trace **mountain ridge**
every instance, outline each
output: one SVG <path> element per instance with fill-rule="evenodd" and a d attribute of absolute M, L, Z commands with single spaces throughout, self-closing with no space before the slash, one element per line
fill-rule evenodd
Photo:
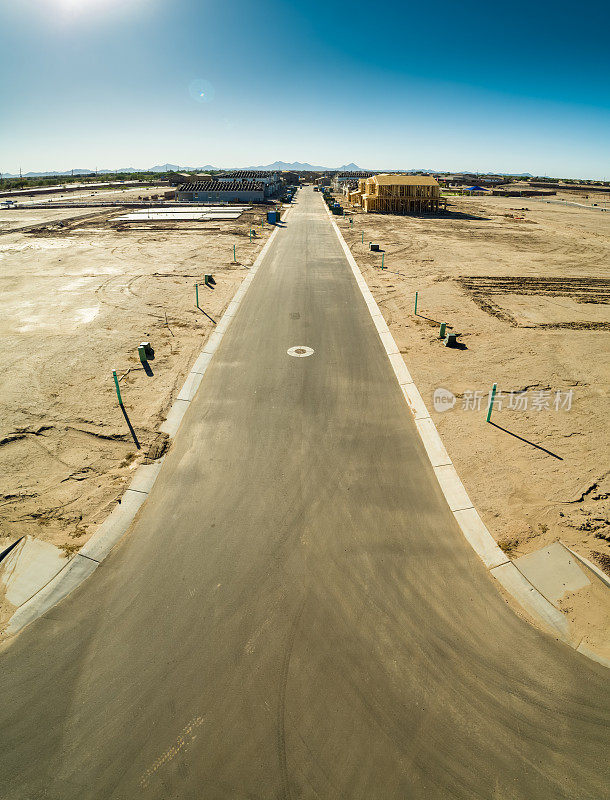
<path fill-rule="evenodd" d="M 116 170 L 104 169 L 95 170 L 78 168 L 63 171 L 29 172 L 22 175 L 23 178 L 58 177 L 93 175 L 101 176 L 140 172 L 168 172 L 172 171 L 197 172 L 217 171 L 222 169 L 249 170 L 261 170 L 331 172 L 378 172 L 382 170 L 366 170 L 353 162 L 337 167 L 330 167 L 319 165 L 313 165 L 307 162 L 291 162 L 277 161 L 264 165 L 233 167 L 219 167 L 209 164 L 197 167 L 182 167 L 178 165 L 168 163 L 143 169 L 132 167 L 122 167 Z M 402 172 L 414 174 L 436 174 L 446 172 L 437 170 L 425 169 L 387 170 L 389 172 Z M 523 178 L 533 178 L 531 173 L 513 173 L 508 177 Z M 2 173 L 2 178 L 19 178 L 19 174 Z M 475 173 L 480 175 L 498 173 Z"/>

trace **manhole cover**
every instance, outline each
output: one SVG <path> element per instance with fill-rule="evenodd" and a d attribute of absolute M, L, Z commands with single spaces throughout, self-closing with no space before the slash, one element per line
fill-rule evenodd
<path fill-rule="evenodd" d="M 287 350 L 287 354 L 294 357 L 306 357 L 311 355 L 315 352 L 312 348 L 304 346 L 296 346 Z"/>

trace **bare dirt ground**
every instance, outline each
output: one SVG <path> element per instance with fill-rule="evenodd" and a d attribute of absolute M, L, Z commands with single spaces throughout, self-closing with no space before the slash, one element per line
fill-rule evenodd
<path fill-rule="evenodd" d="M 608 392 L 610 336 L 610 213 L 516 198 L 450 198 L 446 215 L 414 217 L 367 215 L 355 208 L 352 228 L 347 217 L 335 217 L 381 309 L 475 506 L 503 549 L 516 557 L 559 539 L 610 573 Z M 446 321 L 449 331 L 460 334 L 461 349 L 446 348 L 439 338 L 439 324 Z M 439 386 L 455 395 L 454 405 L 449 410 L 435 410 L 433 395 Z M 494 381 L 501 392 L 490 424 L 485 423 L 488 393 Z M 387 270 L 381 271 L 382 253 L 369 252 L 368 241 L 381 245 Z M 415 291 L 419 292 L 417 317 L 414 312 Z"/>
<path fill-rule="evenodd" d="M 63 193 L 59 191 L 42 195 L 22 195 L 10 198 L 14 203 L 14 208 L 8 209 L 1 204 L 8 198 L 0 198 L 0 235 L 10 232 L 27 232 L 54 222 L 60 227 L 59 223 L 78 219 L 103 217 L 108 212 L 103 208 L 59 208 L 49 208 L 50 204 L 61 202 L 79 204 L 89 203 L 93 204 L 97 201 L 122 202 L 148 198 L 152 195 L 162 198 L 165 191 L 171 190 L 169 186 L 151 186 L 132 189 L 111 189 L 91 190 Z"/>
<path fill-rule="evenodd" d="M 116 227 L 109 220 L 121 213 L 118 209 L 47 210 L 0 210 L 0 369 L 4 377 L 0 403 L 0 550 L 27 533 L 61 547 L 67 555 L 78 551 L 120 498 L 137 464 L 164 451 L 164 437 L 157 432 L 195 359 L 272 229 L 259 223 L 265 211 L 255 207 L 234 221 L 161 223 Z M 124 404 L 140 446 L 136 445 L 117 402 L 111 370 L 117 369 Z M 149 340 L 156 353 L 148 376 L 138 358 L 137 345 Z M 195 281 L 203 281 L 204 273 L 214 274 L 216 287 L 199 287 L 201 311 L 195 307 Z M 121 198 L 147 194 L 139 189 L 121 193 Z M 250 243 L 248 231 L 255 224 L 258 236 Z M 233 245 L 237 246 L 237 263 L 233 263 Z"/>

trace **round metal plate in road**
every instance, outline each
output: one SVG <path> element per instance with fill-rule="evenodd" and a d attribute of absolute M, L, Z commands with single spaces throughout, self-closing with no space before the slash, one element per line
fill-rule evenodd
<path fill-rule="evenodd" d="M 306 357 L 311 355 L 315 352 L 312 348 L 304 346 L 296 346 L 287 350 L 287 354 L 291 356 L 301 358 Z"/>

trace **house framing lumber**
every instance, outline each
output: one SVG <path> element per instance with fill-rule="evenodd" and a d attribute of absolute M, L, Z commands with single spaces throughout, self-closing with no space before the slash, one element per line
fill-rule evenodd
<path fill-rule="evenodd" d="M 423 175 L 380 174 L 359 181 L 358 191 L 353 193 L 355 201 L 360 204 L 366 213 L 416 214 L 437 212 L 442 201 L 440 195 L 441 190 L 437 181 L 432 176 Z M 350 193 L 350 203 L 352 198 L 352 193 Z"/>

